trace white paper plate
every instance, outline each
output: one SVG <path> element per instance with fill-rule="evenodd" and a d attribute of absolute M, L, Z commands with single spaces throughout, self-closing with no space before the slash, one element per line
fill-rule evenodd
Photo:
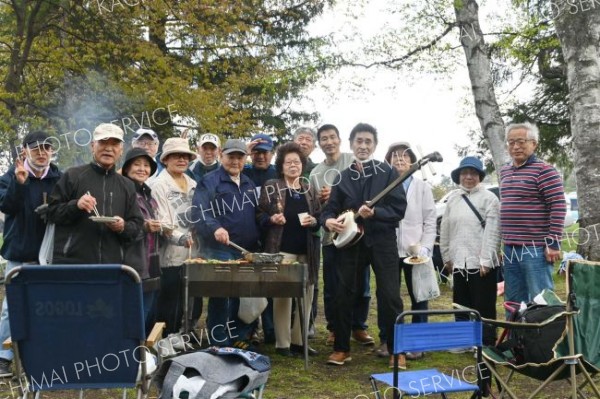
<path fill-rule="evenodd" d="M 415 257 L 408 257 L 404 259 L 404 263 L 411 265 L 415 265 L 427 263 L 430 259 L 429 257 L 425 256 L 419 256 Z"/>

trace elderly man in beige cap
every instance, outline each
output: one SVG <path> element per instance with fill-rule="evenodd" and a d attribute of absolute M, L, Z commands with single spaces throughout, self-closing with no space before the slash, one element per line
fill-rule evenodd
<path fill-rule="evenodd" d="M 102 123 L 94 130 L 91 146 L 93 161 L 89 164 L 73 167 L 67 170 L 57 183 L 50 197 L 48 212 L 48 220 L 56 224 L 53 258 L 54 264 L 129 264 L 123 255 L 127 246 L 143 238 L 143 218 L 136 201 L 136 194 L 133 182 L 117 173 L 115 167 L 123 152 L 123 130 L 114 124 Z M 141 271 L 140 265 L 130 264 Z"/>

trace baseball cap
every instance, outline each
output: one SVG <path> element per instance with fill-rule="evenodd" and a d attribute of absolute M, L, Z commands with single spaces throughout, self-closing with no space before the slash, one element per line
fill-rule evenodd
<path fill-rule="evenodd" d="M 222 149 L 223 154 L 228 154 L 236 152 L 241 153 L 245 155 L 247 154 L 246 144 L 242 140 L 238 139 L 228 139 Z"/>
<path fill-rule="evenodd" d="M 93 133 L 93 140 L 95 141 L 106 140 L 110 138 L 114 138 L 123 141 L 124 132 L 121 128 L 114 124 L 108 123 L 100 123 L 95 129 Z"/>
<path fill-rule="evenodd" d="M 214 134 L 210 133 L 207 133 L 202 135 L 201 136 L 197 146 L 201 146 L 206 143 L 209 143 L 215 145 L 218 149 L 220 146 L 220 141 L 219 137 Z"/>
<path fill-rule="evenodd" d="M 134 134 L 132 138 L 132 142 L 134 142 L 138 140 L 144 136 L 148 136 L 151 139 L 156 142 L 160 141 L 159 140 L 157 133 L 155 132 L 151 129 L 143 128 L 139 128 Z"/>
<path fill-rule="evenodd" d="M 260 134 L 253 135 L 251 139 L 253 141 L 259 139 L 260 139 L 265 142 L 260 143 L 253 148 L 253 150 L 266 151 L 272 151 L 273 149 L 273 141 L 271 137 L 269 135 L 260 133 Z"/>
<path fill-rule="evenodd" d="M 49 135 L 44 132 L 40 131 L 34 131 L 27 134 L 23 140 L 22 146 L 32 149 L 37 147 L 41 145 L 47 145 L 52 146 L 52 142 L 48 140 Z"/>

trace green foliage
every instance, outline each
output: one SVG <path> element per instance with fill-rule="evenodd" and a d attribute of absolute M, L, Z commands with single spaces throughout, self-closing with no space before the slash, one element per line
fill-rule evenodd
<path fill-rule="evenodd" d="M 440 183 L 437 184 L 432 187 L 433 196 L 435 201 L 439 201 L 442 197 L 455 188 L 455 184 L 454 184 L 449 176 L 442 175 Z"/>
<path fill-rule="evenodd" d="M 142 114 L 157 111 L 159 116 L 170 118 L 167 124 L 152 126 L 164 137 L 173 136 L 175 127 L 191 127 L 224 135 L 245 136 L 260 128 L 284 135 L 291 121 L 316 119 L 314 114 L 287 108 L 291 98 L 298 98 L 303 87 L 316 80 L 323 68 L 320 38 L 308 36 L 307 24 L 321 13 L 328 2 L 313 0 L 303 2 L 258 0 L 225 2 L 219 0 L 199 1 L 127 3 L 104 1 L 35 0 L 24 2 L 2 3 L 0 9 L 0 142 L 14 146 L 25 130 L 42 128 L 59 135 L 84 129 L 91 130 L 100 122 L 119 121 L 124 125 L 124 118 L 139 121 Z M 169 104 L 176 110 L 176 118 L 165 111 Z"/>
<path fill-rule="evenodd" d="M 568 102 L 569 97 L 560 44 L 550 17 L 552 10 L 552 2 L 526 1 L 514 1 L 515 8 L 522 13 L 524 23 L 509 34 L 504 36 L 495 44 L 494 51 L 500 57 L 511 61 L 510 67 L 523 71 L 533 82 L 535 86 L 532 99 L 528 101 L 517 101 L 507 110 L 506 115 L 514 122 L 530 121 L 536 123 L 540 130 L 540 140 L 537 153 L 542 157 L 565 170 L 569 174 L 573 167 L 572 160 L 570 117 Z"/>

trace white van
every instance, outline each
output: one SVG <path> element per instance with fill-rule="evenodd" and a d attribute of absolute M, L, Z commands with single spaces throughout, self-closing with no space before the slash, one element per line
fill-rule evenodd
<path fill-rule="evenodd" d="M 571 192 L 564 195 L 567 207 L 567 211 L 565 217 L 565 228 L 572 225 L 578 221 L 578 207 L 577 192 Z M 444 213 L 449 196 L 452 191 L 450 191 L 439 200 L 436 204 L 436 213 L 438 225 L 439 226 Z M 493 185 L 486 188 L 491 191 L 499 197 L 499 186 Z"/>

